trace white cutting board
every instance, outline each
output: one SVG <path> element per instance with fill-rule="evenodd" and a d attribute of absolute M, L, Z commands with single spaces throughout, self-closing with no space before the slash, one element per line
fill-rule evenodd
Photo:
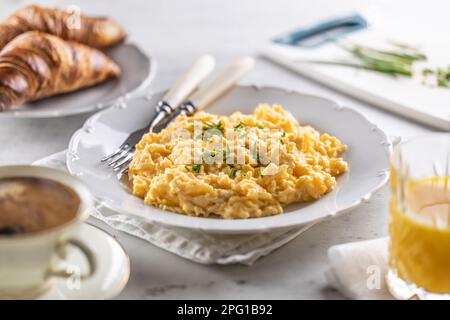
<path fill-rule="evenodd" d="M 409 118 L 445 131 L 450 131 L 450 89 L 425 87 L 418 80 L 401 77 L 396 78 L 376 72 L 334 65 L 312 64 L 304 60 L 331 60 L 340 59 L 344 57 L 348 58 L 348 54 L 334 43 L 330 42 L 316 48 L 306 48 L 270 43 L 263 51 L 263 55 L 271 60 L 314 80 L 374 105 L 399 114 Z M 358 43 L 377 47 L 385 44 L 386 39 L 404 42 L 404 39 L 392 39 L 372 29 L 367 29 L 348 34 L 344 40 L 353 43 Z M 425 52 L 432 62 L 442 66 L 450 66 L 450 43 L 437 44 L 430 45 L 421 45 L 421 49 Z"/>

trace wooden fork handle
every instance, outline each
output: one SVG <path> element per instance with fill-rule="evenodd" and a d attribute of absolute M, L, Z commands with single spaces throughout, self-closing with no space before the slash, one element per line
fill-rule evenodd
<path fill-rule="evenodd" d="M 198 86 L 214 68 L 215 64 L 215 59 L 210 55 L 204 55 L 197 59 L 176 82 L 171 88 L 165 95 L 162 100 L 164 103 L 169 105 L 172 109 L 176 109 Z"/>
<path fill-rule="evenodd" d="M 194 106 L 196 110 L 201 110 L 203 109 L 214 101 L 235 85 L 243 76 L 253 68 L 255 62 L 253 58 L 249 57 L 243 57 L 233 63 L 227 67 L 220 73 L 211 80 L 194 92 L 192 96 L 188 98 L 190 104 Z"/>

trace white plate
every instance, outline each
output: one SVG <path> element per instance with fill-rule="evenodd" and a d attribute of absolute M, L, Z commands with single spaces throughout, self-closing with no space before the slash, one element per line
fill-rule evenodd
<path fill-rule="evenodd" d="M 102 109 L 120 101 L 122 99 L 128 98 L 135 94 L 140 90 L 148 86 L 152 80 L 156 71 L 156 65 L 153 58 L 145 53 L 135 45 L 130 43 L 117 46 L 110 49 L 106 52 L 120 67 L 122 72 L 121 76 L 117 79 L 106 82 L 93 87 L 87 88 L 73 92 L 55 96 L 22 105 L 5 112 L 0 112 L 0 118 L 20 117 L 23 118 L 44 118 L 59 117 L 90 112 Z"/>
<path fill-rule="evenodd" d="M 60 279 L 56 279 L 52 287 L 45 293 L 36 299 L 42 300 L 90 300 L 111 299 L 117 296 L 124 288 L 128 281 L 130 273 L 130 261 L 128 256 L 120 244 L 111 236 L 102 230 L 94 226 L 87 224 L 83 224 L 78 232 L 78 236 L 90 242 L 96 258 L 96 271 L 91 278 L 78 282 L 78 278 Z M 88 267 L 84 257 L 77 250 L 70 250 L 65 265 L 73 270 L 79 270 L 83 273 Z"/>
<path fill-rule="evenodd" d="M 145 205 L 142 200 L 125 190 L 111 169 L 100 163 L 99 159 L 114 151 L 134 129 L 142 127 L 147 124 L 153 113 L 155 103 L 163 93 L 156 94 L 148 100 L 141 98 L 130 101 L 125 108 L 113 107 L 94 115 L 72 136 L 67 157 L 67 163 L 69 171 L 83 180 L 104 205 L 118 212 L 145 217 L 148 221 L 161 224 L 218 233 L 252 233 L 309 224 L 355 207 L 368 198 L 388 180 L 390 142 L 385 133 L 356 111 L 341 106 L 329 100 L 309 95 L 286 91 L 282 89 L 242 86 L 236 88 L 209 107 L 207 111 L 219 114 L 230 114 L 235 111 L 250 113 L 260 103 L 279 103 L 304 125 L 309 124 L 321 131 L 329 133 L 336 136 L 348 145 L 349 149 L 344 156 L 349 164 L 349 172 L 339 177 L 336 189 L 317 201 L 287 207 L 284 214 L 268 217 L 244 220 L 225 220 L 214 218 L 204 218 L 192 217 L 161 210 L 152 206 Z"/>

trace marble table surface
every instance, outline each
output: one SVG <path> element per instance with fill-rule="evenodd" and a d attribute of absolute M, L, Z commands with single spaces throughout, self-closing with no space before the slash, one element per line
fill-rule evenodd
<path fill-rule="evenodd" d="M 332 0 L 299 1 L 287 0 L 245 0 L 210 1 L 204 0 L 176 1 L 158 0 L 147 1 L 129 0 L 61 1 L 34 1 L 43 4 L 65 6 L 76 4 L 85 12 L 109 15 L 119 20 L 129 31 L 131 39 L 153 54 L 158 61 L 158 73 L 148 91 L 156 91 L 168 87 L 182 70 L 196 57 L 204 53 L 210 53 L 216 56 L 219 68 L 242 55 L 253 55 L 257 57 L 257 67 L 241 82 L 262 85 L 271 85 L 293 89 L 334 99 L 361 112 L 392 136 L 409 137 L 434 130 L 409 121 L 331 90 L 272 64 L 258 57 L 258 52 L 268 38 L 301 24 L 306 24 L 334 15 L 357 11 L 382 14 L 392 12 L 388 1 L 375 1 L 371 2 L 351 0 L 337 2 Z M 336 299 L 343 298 L 339 293 L 327 287 L 323 274 L 327 266 L 326 252 L 331 245 L 383 236 L 387 231 L 387 188 L 383 187 L 371 200 L 348 213 L 315 226 L 288 244 L 249 267 L 237 265 L 227 266 L 195 264 L 157 248 L 141 240 L 111 229 L 96 220 L 91 222 L 110 232 L 123 244 L 131 259 L 132 277 L 118 299 L 175 299 L 179 298 L 256 299 Z M 29 163 L 55 152 L 65 149 L 72 134 L 90 115 L 81 115 L 55 119 L 0 119 L 0 164 Z M 29 1 L 3 0 L 0 18 Z M 420 11 L 420 3 L 408 1 L 408 7 Z"/>

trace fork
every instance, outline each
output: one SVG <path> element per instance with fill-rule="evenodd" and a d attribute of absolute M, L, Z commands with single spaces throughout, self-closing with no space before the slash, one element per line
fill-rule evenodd
<path fill-rule="evenodd" d="M 171 114 L 171 116 L 165 119 L 155 128 L 156 132 L 167 126 L 172 120 L 181 115 L 186 115 L 190 116 L 199 110 L 202 110 L 227 91 L 249 71 L 254 67 L 254 59 L 250 57 L 243 57 L 231 64 L 218 75 L 214 77 L 206 84 L 201 86 Z"/>
<path fill-rule="evenodd" d="M 171 114 L 171 117 L 168 117 L 165 122 L 159 124 L 157 129 L 164 127 L 175 118 L 180 115 L 191 115 L 197 111 L 202 110 L 233 87 L 243 76 L 253 68 L 254 64 L 254 59 L 250 57 L 243 57 L 228 66 L 221 72 L 204 85 L 199 87 L 196 91 Z M 120 170 L 120 176 L 128 170 L 128 166 L 132 158 L 134 150 L 134 144 L 130 153 L 126 155 L 124 159 L 128 159 L 124 161 L 113 170 L 117 171 Z"/>
<path fill-rule="evenodd" d="M 134 150 L 136 144 L 145 133 L 153 131 L 157 125 L 170 116 L 176 109 L 186 98 L 189 94 L 193 92 L 200 83 L 213 69 L 215 65 L 215 61 L 213 57 L 209 55 L 204 55 L 195 61 L 187 71 L 179 78 L 175 84 L 156 105 L 156 113 L 148 125 L 131 133 L 123 143 L 112 153 L 101 159 L 101 162 L 105 162 L 116 171 L 117 171 L 125 164 L 131 160 Z"/>

